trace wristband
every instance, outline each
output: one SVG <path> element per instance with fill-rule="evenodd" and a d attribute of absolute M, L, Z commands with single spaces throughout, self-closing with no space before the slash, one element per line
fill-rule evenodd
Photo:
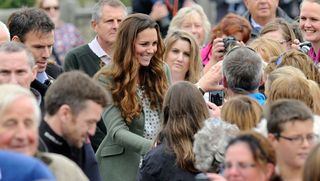
<path fill-rule="evenodd" d="M 197 87 L 202 94 L 203 96 L 205 93 L 205 92 L 198 84 Z"/>

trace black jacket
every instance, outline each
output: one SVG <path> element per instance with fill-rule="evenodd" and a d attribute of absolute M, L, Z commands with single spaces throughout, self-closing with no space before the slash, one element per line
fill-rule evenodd
<path fill-rule="evenodd" d="M 160 144 L 155 148 L 150 151 L 144 158 L 141 167 L 139 171 L 137 180 L 142 181 L 195 181 L 195 175 L 199 173 L 193 173 L 178 167 L 175 163 L 176 159 L 175 155 L 171 152 L 166 150 L 164 144 Z"/>
<path fill-rule="evenodd" d="M 41 148 L 38 149 L 41 151 L 46 151 L 63 155 L 74 161 L 82 170 L 90 180 L 95 181 L 100 181 L 101 179 L 98 168 L 98 164 L 93 150 L 90 143 L 85 144 L 81 149 L 75 148 L 76 147 L 71 147 L 65 140 L 65 139 L 57 135 L 49 126 L 45 121 L 42 121 L 40 125 L 39 132 L 39 133 L 41 140 L 40 140 L 43 144 Z"/>

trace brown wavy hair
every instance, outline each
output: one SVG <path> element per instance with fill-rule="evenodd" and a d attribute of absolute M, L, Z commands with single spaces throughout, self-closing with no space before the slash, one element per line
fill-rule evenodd
<path fill-rule="evenodd" d="M 195 160 L 195 156 L 193 152 L 193 147 L 194 135 L 201 129 L 204 124 L 204 122 L 210 115 L 206 104 L 200 91 L 192 83 L 185 81 L 181 81 L 171 86 L 168 91 L 165 97 L 162 110 L 163 114 L 163 123 L 162 128 L 155 141 L 162 143 L 166 146 L 166 151 L 173 152 L 176 157 L 176 163 L 178 167 L 186 170 L 192 172 L 198 172 L 194 166 Z"/>
<path fill-rule="evenodd" d="M 114 45 L 114 51 L 112 61 L 110 67 L 104 67 L 97 73 L 95 77 L 104 76 L 108 78 L 111 77 L 113 82 L 112 88 L 108 83 L 105 87 L 111 91 L 113 99 L 115 105 L 119 107 L 122 116 L 125 120 L 127 124 L 131 123 L 133 119 L 139 116 L 142 110 L 137 94 L 138 83 L 143 86 L 146 94 L 150 101 L 152 110 L 153 109 L 159 108 L 163 101 L 164 95 L 168 87 L 168 82 L 164 70 L 165 65 L 163 60 L 164 46 L 161 38 L 158 24 L 147 15 L 138 13 L 129 16 L 121 22 L 117 35 L 116 41 Z M 150 62 L 149 66 L 145 67 L 141 66 L 135 54 L 135 43 L 139 33 L 148 28 L 156 29 L 158 39 L 157 50 Z"/>
<path fill-rule="evenodd" d="M 243 41 L 245 44 L 250 38 L 250 37 L 252 29 L 249 22 L 244 17 L 237 15 L 233 13 L 228 13 L 220 22 L 219 24 L 215 26 L 212 30 L 212 42 L 215 38 L 220 37 L 224 36 L 222 35 L 230 36 L 234 35 L 236 33 L 241 33 L 243 38 L 240 40 L 238 41 Z"/>

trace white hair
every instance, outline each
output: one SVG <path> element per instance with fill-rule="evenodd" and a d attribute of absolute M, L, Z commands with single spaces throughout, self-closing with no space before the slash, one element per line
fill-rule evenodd
<path fill-rule="evenodd" d="M 18 85 L 12 84 L 1 84 L 0 87 L 0 116 L 4 116 L 2 115 L 5 114 L 6 109 L 15 101 L 22 98 L 22 97 L 26 97 L 31 98 L 31 102 L 30 103 L 33 107 L 34 108 L 34 112 L 29 114 L 34 114 L 36 121 L 36 125 L 39 125 L 41 120 L 41 114 L 40 109 L 38 105 L 34 95 L 31 92 L 31 91 Z"/>
<path fill-rule="evenodd" d="M 240 131 L 236 125 L 225 122 L 217 118 L 211 118 L 207 120 L 206 119 L 204 127 L 195 134 L 194 138 L 194 142 L 193 149 L 195 156 L 195 167 L 199 170 L 203 172 L 210 171 L 214 167 L 225 161 L 224 160 L 224 155 L 225 149 L 230 139 L 236 136 Z M 215 173 L 218 170 L 214 170 Z"/>
<path fill-rule="evenodd" d="M 7 34 L 8 40 L 9 42 L 10 40 L 10 34 L 9 30 L 5 24 L 1 21 L 0 22 L 0 30 L 1 30 Z"/>

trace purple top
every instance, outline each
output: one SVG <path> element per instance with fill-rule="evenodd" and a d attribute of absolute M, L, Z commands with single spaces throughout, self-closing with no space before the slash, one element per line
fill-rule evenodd
<path fill-rule="evenodd" d="M 60 60 L 63 63 L 66 53 L 73 48 L 77 47 L 84 44 L 85 43 L 81 36 L 79 31 L 77 30 L 75 26 L 69 23 L 64 23 L 63 25 L 55 29 L 55 33 L 54 38 L 55 39 L 54 48 L 55 52 L 57 53 Z"/>

